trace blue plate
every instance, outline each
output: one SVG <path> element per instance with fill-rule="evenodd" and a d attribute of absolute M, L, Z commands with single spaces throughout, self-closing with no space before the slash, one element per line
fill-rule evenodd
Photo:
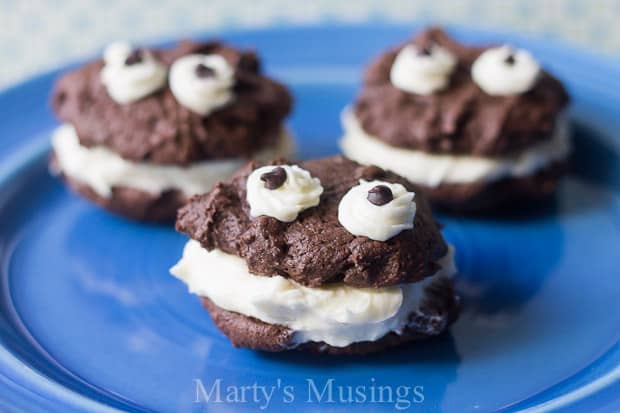
<path fill-rule="evenodd" d="M 322 410 L 344 411 L 363 406 L 368 410 L 394 410 L 463 412 L 478 411 L 608 411 L 620 409 L 620 138 L 620 65 L 565 46 L 505 34 L 453 29 L 452 33 L 465 42 L 509 41 L 528 48 L 567 84 L 574 99 L 571 116 L 575 132 L 576 149 L 571 176 L 562 183 L 555 203 L 519 214 L 481 219 L 459 219 L 442 215 L 446 237 L 458 247 L 459 288 L 464 300 L 464 312 L 448 336 L 381 355 L 362 357 L 317 357 L 301 353 L 269 354 L 233 349 L 185 287 L 167 273 L 180 256 L 185 239 L 171 228 L 138 224 L 111 216 L 69 193 L 46 169 L 49 133 L 56 124 L 46 104 L 55 72 L 39 77 L 0 94 L 0 263 L 1 267 L 0 356 L 0 411 L 226 411 L 295 408 L 298 412 Z M 339 112 L 356 92 L 362 64 L 384 48 L 409 36 L 413 27 L 374 26 L 286 28 L 228 34 L 222 37 L 239 45 L 257 47 L 266 60 L 269 72 L 290 84 L 298 102 L 290 124 L 299 138 L 303 158 L 337 153 L 336 140 L 340 133 Z"/>

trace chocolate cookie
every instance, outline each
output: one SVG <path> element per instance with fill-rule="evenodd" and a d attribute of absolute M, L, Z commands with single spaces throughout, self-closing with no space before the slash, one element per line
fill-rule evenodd
<path fill-rule="evenodd" d="M 425 187 L 433 204 L 460 210 L 492 208 L 520 197 L 524 192 L 505 193 L 493 200 L 492 189 L 522 180 L 521 189 L 538 173 L 567 158 L 570 147 L 563 113 L 569 100 L 567 93 L 559 81 L 543 69 L 527 51 L 506 45 L 478 47 L 464 45 L 452 39 L 440 29 L 433 28 L 422 32 L 409 41 L 382 54 L 370 64 L 365 74 L 363 87 L 353 105 L 343 115 L 345 133 L 342 143 L 344 154 L 362 163 L 375 164 L 392 170 Z M 544 193 L 535 193 L 534 189 L 542 186 L 527 184 L 535 199 L 548 194 L 550 185 L 547 179 Z M 478 205 L 474 196 L 486 184 L 484 204 Z"/>
<path fill-rule="evenodd" d="M 155 49 L 150 51 L 156 59 L 166 66 L 170 66 L 181 57 L 189 55 L 210 55 L 223 56 L 234 72 L 233 101 L 206 116 L 195 112 L 178 101 L 168 82 L 152 93 L 140 99 L 121 105 L 112 98 L 100 76 L 105 61 L 99 60 L 63 75 L 56 83 L 52 97 L 52 107 L 60 120 L 73 125 L 83 146 L 88 147 L 103 145 L 128 160 L 165 164 L 189 164 L 197 161 L 226 158 L 249 157 L 259 150 L 276 142 L 282 126 L 282 122 L 291 110 L 292 98 L 285 87 L 260 73 L 260 63 L 255 52 L 235 49 L 218 42 L 196 43 L 184 41 L 171 49 Z"/>
<path fill-rule="evenodd" d="M 483 183 L 473 183 L 468 185 L 456 184 L 443 184 L 435 188 L 423 187 L 424 192 L 433 199 L 437 207 L 447 211 L 474 213 L 484 213 L 490 211 L 499 206 L 509 209 L 512 201 L 518 199 L 517 208 L 522 208 L 523 204 L 529 202 L 543 201 L 553 195 L 560 179 L 567 171 L 567 162 L 555 162 L 549 166 L 523 178 L 513 178 L 503 179 L 489 184 Z"/>
<path fill-rule="evenodd" d="M 535 86 L 526 92 L 507 96 L 490 95 L 480 88 L 470 74 L 473 62 L 489 47 L 470 47 L 456 42 L 440 29 L 431 29 L 421 33 L 408 42 L 383 54 L 372 63 L 366 71 L 364 79 L 364 86 L 354 105 L 354 112 L 364 130 L 392 146 L 418 150 L 431 153 L 441 153 L 492 156 L 508 155 L 528 148 L 532 145 L 550 138 L 558 116 L 562 112 L 568 101 L 568 95 L 560 82 L 544 70 L 539 73 Z M 445 89 L 426 95 L 410 93 L 397 87 L 391 82 L 390 75 L 396 56 L 407 44 L 420 48 L 440 46 L 455 56 L 456 66 Z"/>
<path fill-rule="evenodd" d="M 291 109 L 292 99 L 285 87 L 261 74 L 259 60 L 255 52 L 237 49 L 219 42 L 197 43 L 184 41 L 169 49 L 133 49 L 125 43 L 115 43 L 106 48 L 104 58 L 62 75 L 55 85 L 51 104 L 58 118 L 66 123 L 54 133 L 53 144 L 58 167 L 67 179 L 88 189 L 79 191 L 106 208 L 134 218 L 149 219 L 153 214 L 145 211 L 154 208 L 167 219 L 172 219 L 179 200 L 185 201 L 191 195 L 207 191 L 213 182 L 227 177 L 250 158 L 266 159 L 290 154 L 292 148 L 290 140 L 283 127 L 284 120 Z M 139 200 L 138 206 L 126 205 L 116 194 L 131 189 L 131 199 Z"/>
<path fill-rule="evenodd" d="M 309 342 L 296 345 L 293 331 L 284 326 L 268 324 L 255 318 L 222 309 L 207 298 L 202 297 L 201 302 L 207 310 L 215 324 L 228 338 L 235 347 L 275 352 L 293 349 L 333 355 L 360 355 L 381 352 L 387 349 L 403 345 L 412 342 L 431 338 L 440 334 L 448 328 L 457 318 L 460 305 L 458 298 L 455 294 L 451 281 L 443 278 L 427 288 L 428 296 L 422 310 L 411 315 L 409 325 L 400 333 L 391 332 L 375 341 L 356 342 L 343 347 L 336 347 L 323 342 Z"/>
<path fill-rule="evenodd" d="M 177 229 L 191 236 L 181 259 L 170 271 L 188 285 L 190 291 L 200 296 L 216 324 L 237 346 L 270 351 L 280 351 L 294 348 L 336 354 L 361 354 L 378 351 L 407 342 L 441 334 L 456 317 L 458 304 L 450 278 L 454 274 L 453 249 L 445 243 L 426 203 L 416 187 L 398 175 L 372 166 L 362 166 L 342 156 L 294 163 L 284 160 L 267 163 L 251 162 L 228 181 L 217 183 L 208 194 L 195 196 L 178 212 Z"/>
<path fill-rule="evenodd" d="M 386 242 L 380 242 L 361 236 L 355 236 L 338 223 L 339 204 L 345 193 L 361 179 L 370 180 L 379 179 L 401 184 L 409 190 L 418 194 L 419 190 L 403 178 L 375 167 L 366 167 L 341 157 L 299 162 L 300 166 L 319 179 L 324 189 L 319 206 L 301 212 L 295 221 L 287 223 L 269 216 L 252 217 L 247 200 L 246 182 L 250 173 L 266 164 L 252 162 L 236 173 L 231 181 L 217 183 L 209 193 L 195 197 L 179 211 L 176 226 L 177 230 L 200 242 L 208 250 L 217 249 L 244 258 L 252 274 L 277 275 L 292 279 L 305 286 L 316 287 L 329 283 L 338 282 L 359 287 L 382 287 L 421 280 L 437 271 L 436 262 L 447 253 L 447 248 L 425 200 L 416 196 L 417 210 L 414 223 L 415 231 L 404 231 Z M 289 164 L 283 159 L 270 165 Z"/>
<path fill-rule="evenodd" d="M 52 155 L 50 161 L 52 169 L 57 171 L 60 176 L 73 191 L 103 208 L 111 212 L 134 220 L 158 223 L 170 223 L 175 215 L 178 209 L 186 203 L 187 197 L 181 192 L 177 190 L 168 190 L 158 194 L 153 194 L 129 187 L 117 186 L 113 187 L 111 191 L 111 195 L 106 197 L 100 195 L 87 185 L 64 174 L 59 170 L 55 156 Z"/>

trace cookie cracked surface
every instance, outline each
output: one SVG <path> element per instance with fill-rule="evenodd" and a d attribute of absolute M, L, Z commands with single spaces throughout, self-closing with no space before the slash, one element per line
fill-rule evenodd
<path fill-rule="evenodd" d="M 406 43 L 382 54 L 374 60 L 366 70 L 363 87 L 353 106 L 354 113 L 365 131 L 391 146 L 433 153 L 463 154 L 489 157 L 511 155 L 550 138 L 556 125 L 556 119 L 568 103 L 569 98 L 562 84 L 548 72 L 541 71 L 533 88 L 524 93 L 507 96 L 493 96 L 486 93 L 473 80 L 470 72 L 472 64 L 488 47 L 474 47 L 461 44 L 452 39 L 442 30 L 434 28 L 422 32 Z M 409 93 L 394 86 L 390 80 L 390 71 L 399 52 L 408 44 L 423 49 L 437 44 L 457 57 L 457 63 L 446 88 L 428 95 Z"/>
<path fill-rule="evenodd" d="M 208 250 L 217 249 L 244 258 L 251 273 L 259 275 L 280 275 L 306 286 L 315 287 L 338 282 L 359 287 L 380 287 L 418 281 L 432 275 L 438 270 L 437 261 L 447 254 L 447 247 L 431 214 L 429 206 L 421 197 L 416 199 L 417 209 L 412 230 L 405 230 L 385 242 L 375 241 L 363 236 L 353 236 L 338 222 L 338 205 L 345 193 L 362 179 L 369 180 L 378 179 L 401 184 L 415 193 L 417 188 L 401 177 L 376 167 L 362 166 L 343 157 L 334 157 L 297 163 L 320 181 L 324 189 L 318 205 L 301 212 L 295 221 L 286 223 L 267 216 L 251 217 L 246 197 L 246 180 L 251 172 L 264 164 L 253 162 L 242 169 L 229 181 L 218 183 L 209 193 L 193 197 L 188 204 L 179 210 L 176 227 Z M 283 159 L 272 164 L 288 164 Z"/>
<path fill-rule="evenodd" d="M 205 116 L 193 112 L 179 103 L 171 91 L 168 81 L 161 89 L 131 103 L 119 104 L 109 94 L 101 79 L 100 73 L 104 64 L 102 60 L 98 60 L 63 75 L 56 84 L 52 97 L 52 107 L 59 119 L 74 126 L 80 139 L 80 144 L 86 147 L 105 146 L 129 161 L 144 161 L 156 164 L 173 164 L 184 165 L 203 160 L 227 158 L 249 158 L 254 153 L 275 143 L 280 133 L 283 120 L 291 110 L 292 98 L 284 86 L 261 74 L 259 59 L 253 51 L 240 50 L 217 42 L 196 43 L 184 41 L 169 49 L 149 49 L 155 59 L 169 67 L 176 59 L 191 54 L 215 54 L 223 57 L 234 70 L 233 101 Z"/>

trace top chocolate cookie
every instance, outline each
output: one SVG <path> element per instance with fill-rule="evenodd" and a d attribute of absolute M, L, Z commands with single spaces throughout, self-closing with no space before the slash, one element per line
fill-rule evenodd
<path fill-rule="evenodd" d="M 364 130 L 390 145 L 429 152 L 489 156 L 510 155 L 551 137 L 558 115 L 568 103 L 568 95 L 559 81 L 538 66 L 529 53 L 509 47 L 471 47 L 456 42 L 440 29 L 434 28 L 422 32 L 406 43 L 379 56 L 368 68 L 365 75 L 363 88 L 354 105 L 354 112 Z"/>
<path fill-rule="evenodd" d="M 248 157 L 257 151 L 276 142 L 281 130 L 283 120 L 291 110 L 292 98 L 285 87 L 261 74 L 259 59 L 253 51 L 240 50 L 217 42 L 196 43 L 184 41 L 169 49 L 143 49 L 129 50 L 126 46 L 118 45 L 106 51 L 105 59 L 96 61 L 62 76 L 57 83 L 52 98 L 53 109 L 61 120 L 74 125 L 82 145 L 88 147 L 103 145 L 129 160 L 165 164 L 183 164 L 210 159 Z"/>
<path fill-rule="evenodd" d="M 334 157 L 292 164 L 283 160 L 266 165 L 253 162 L 238 172 L 230 181 L 217 183 L 209 193 L 194 197 L 179 211 L 176 227 L 209 250 L 216 249 L 244 258 L 251 273 L 263 275 L 282 275 L 310 287 L 338 282 L 361 287 L 379 287 L 417 281 L 434 274 L 439 268 L 437 262 L 447 254 L 447 247 L 431 214 L 430 208 L 415 186 L 397 175 L 372 166 L 363 166 L 343 157 Z"/>

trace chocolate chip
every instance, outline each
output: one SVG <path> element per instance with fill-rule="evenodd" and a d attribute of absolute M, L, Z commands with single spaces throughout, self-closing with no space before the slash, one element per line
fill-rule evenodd
<path fill-rule="evenodd" d="M 140 49 L 135 49 L 129 54 L 125 60 L 125 65 L 129 66 L 140 63 L 143 61 L 142 50 Z"/>
<path fill-rule="evenodd" d="M 512 66 L 513 65 L 515 64 L 516 60 L 514 54 L 509 54 L 504 60 L 505 63 Z"/>
<path fill-rule="evenodd" d="M 202 78 L 212 77 L 216 74 L 215 73 L 214 69 L 205 65 L 201 63 L 195 67 L 195 72 L 197 77 Z"/>
<path fill-rule="evenodd" d="M 388 186 L 382 185 L 377 185 L 368 191 L 368 195 L 367 198 L 369 202 L 375 205 L 380 206 L 387 204 L 393 200 L 393 196 L 392 192 Z"/>
<path fill-rule="evenodd" d="M 417 51 L 418 56 L 429 56 L 433 53 L 432 52 L 431 46 L 425 46 L 421 48 Z"/>
<path fill-rule="evenodd" d="M 264 182 L 267 189 L 274 190 L 280 187 L 286 182 L 287 176 L 285 169 L 281 167 L 275 167 L 272 171 L 264 173 L 259 178 Z"/>

